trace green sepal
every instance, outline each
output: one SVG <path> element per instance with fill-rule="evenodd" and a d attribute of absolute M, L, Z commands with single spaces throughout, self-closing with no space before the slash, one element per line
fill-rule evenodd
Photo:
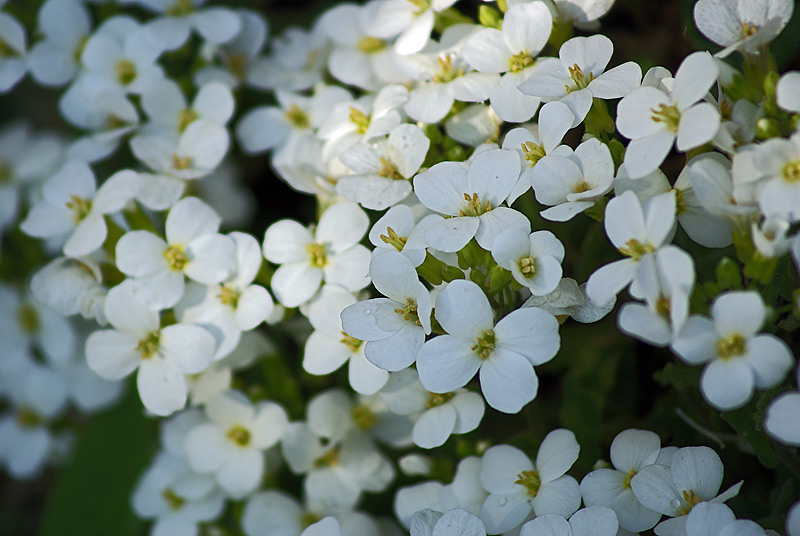
<path fill-rule="evenodd" d="M 718 287 L 725 290 L 738 289 L 742 289 L 742 279 L 739 265 L 731 259 L 727 257 L 722 258 L 716 266 L 716 276 Z"/>
<path fill-rule="evenodd" d="M 499 10 L 487 5 L 483 5 L 479 7 L 478 16 L 479 23 L 483 26 L 490 28 L 500 29 L 502 25 L 503 17 Z"/>

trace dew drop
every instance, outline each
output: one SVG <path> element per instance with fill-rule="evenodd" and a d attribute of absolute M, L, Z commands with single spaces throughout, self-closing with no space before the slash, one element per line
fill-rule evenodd
<path fill-rule="evenodd" d="M 500 498 L 498 501 L 498 505 L 501 506 L 505 506 L 507 502 L 507 499 L 505 498 Z"/>
<path fill-rule="evenodd" d="M 672 507 L 676 509 L 680 507 L 680 501 L 676 499 L 673 499 L 670 504 L 671 504 Z"/>
<path fill-rule="evenodd" d="M 364 309 L 363 314 L 366 316 L 368 316 L 372 314 L 372 310 L 370 309 Z"/>

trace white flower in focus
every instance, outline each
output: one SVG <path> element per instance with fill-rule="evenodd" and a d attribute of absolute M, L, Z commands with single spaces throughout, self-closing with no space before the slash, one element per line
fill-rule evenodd
<path fill-rule="evenodd" d="M 524 229 L 507 229 L 497 236 L 492 246 L 491 253 L 498 265 L 510 271 L 517 282 L 526 287 L 535 295 L 545 295 L 555 290 L 561 280 L 562 273 L 561 264 L 565 253 L 563 244 L 549 231 L 539 231 L 529 234 Z"/>
<path fill-rule="evenodd" d="M 105 215 L 120 211 L 127 202 L 134 197 L 138 185 L 136 173 L 128 170 L 117 172 L 106 180 L 98 190 L 93 172 L 85 163 L 77 161 L 69 161 L 42 186 L 42 200 L 33 206 L 20 226 L 23 232 L 38 238 L 66 238 L 63 248 L 64 254 L 73 257 L 85 256 L 95 251 L 102 246 L 107 234 Z"/>
<path fill-rule="evenodd" d="M 577 459 L 580 448 L 572 432 L 565 429 L 550 431 L 541 443 L 534 463 L 521 451 L 509 445 L 499 445 L 489 448 L 483 455 L 480 476 L 481 484 L 490 494 L 483 503 L 481 518 L 486 525 L 488 534 L 496 534 L 510 531 L 523 523 L 531 512 L 536 516 L 555 514 L 565 517 L 572 515 L 579 507 L 581 500 L 579 486 L 573 477 L 565 474 Z"/>
<path fill-rule="evenodd" d="M 610 448 L 610 457 L 613 468 L 604 468 L 596 469 L 587 474 L 580 483 L 581 494 L 586 507 L 603 506 L 613 509 L 619 522 L 621 528 L 636 533 L 651 529 L 660 520 L 661 514 L 643 506 L 632 492 L 630 481 L 643 467 L 656 463 L 660 450 L 660 439 L 656 433 L 642 430 L 629 429 L 619 433 L 614 439 Z"/>
<path fill-rule="evenodd" d="M 575 37 L 564 43 L 559 50 L 559 58 L 547 58 L 540 61 L 529 78 L 520 84 L 519 88 L 523 93 L 541 98 L 546 102 L 557 100 L 567 105 L 574 115 L 573 128 L 582 122 L 591 107 L 594 98 L 605 99 L 615 99 L 623 97 L 639 86 L 642 78 L 641 69 L 635 62 L 628 62 L 604 72 L 613 52 L 613 43 L 604 35 L 594 35 L 589 37 Z"/>
<path fill-rule="evenodd" d="M 380 391 L 379 396 L 387 405 L 391 411 L 400 415 L 416 415 L 413 430 L 413 442 L 421 448 L 433 448 L 444 444 L 451 434 L 461 434 L 469 432 L 477 428 L 484 414 L 484 402 L 479 394 L 463 389 L 441 394 L 431 393 L 426 390 L 419 381 L 418 374 L 412 369 L 407 369 L 391 374 L 387 383 Z"/>
<path fill-rule="evenodd" d="M 495 324 L 491 307 L 483 292 L 473 281 L 455 280 L 447 285 L 436 299 L 435 317 L 448 334 L 435 337 L 423 345 L 417 358 L 417 367 L 422 384 L 430 391 L 436 393 L 447 393 L 464 386 L 480 370 L 481 389 L 488 404 L 503 413 L 517 413 L 529 402 L 535 398 L 538 388 L 538 379 L 533 367 L 553 359 L 559 348 L 558 322 L 553 316 L 538 308 L 532 307 L 515 310 Z"/>
<path fill-rule="evenodd" d="M 723 59 L 736 50 L 744 54 L 760 54 L 763 48 L 781 32 L 791 19 L 794 7 L 793 0 L 699 0 L 694 7 L 693 17 L 698 30 L 710 40 L 725 48 L 715 55 Z"/>
<path fill-rule="evenodd" d="M 643 467 L 629 482 L 636 498 L 641 504 L 650 509 L 672 518 L 661 522 L 655 529 L 657 536 L 669 536 L 685 534 L 688 513 L 692 511 L 694 507 L 703 502 L 722 503 L 738 494 L 742 482 L 737 483 L 721 494 L 717 495 L 723 478 L 724 467 L 716 451 L 704 446 L 679 448 L 673 455 L 669 466 L 657 463 Z"/>
<path fill-rule="evenodd" d="M 633 191 L 627 191 L 609 201 L 606 208 L 604 224 L 608 236 L 613 245 L 628 258 L 610 263 L 599 268 L 588 279 L 586 289 L 588 295 L 595 303 L 605 304 L 629 284 L 636 281 L 638 266 L 643 257 L 653 254 L 670 239 L 675 227 L 675 193 L 670 192 L 653 197 L 642 206 Z M 642 295 L 639 291 L 633 295 Z"/>
<path fill-rule="evenodd" d="M 337 192 L 346 198 L 359 203 L 366 208 L 377 210 L 383 210 L 406 198 L 412 192 L 412 185 L 410 181 L 424 161 L 430 145 L 430 141 L 419 127 L 409 124 L 402 124 L 392 129 L 386 140 L 380 140 L 371 147 L 360 143 L 353 145 L 340 155 L 343 164 L 355 173 L 342 176 L 337 182 L 336 187 Z"/>
<path fill-rule="evenodd" d="M 364 351 L 364 342 L 347 334 L 343 329 L 341 314 L 344 309 L 356 303 L 356 298 L 349 292 L 337 285 L 325 284 L 315 299 L 308 305 L 307 316 L 315 331 L 306 340 L 303 359 L 303 369 L 313 375 L 329 375 L 347 362 L 349 383 L 356 392 L 364 394 L 374 394 L 385 384 L 389 374 L 366 359 Z"/>
<path fill-rule="evenodd" d="M 426 257 L 426 249 L 427 245 L 424 239 L 424 231 L 427 223 L 434 220 L 424 218 L 419 222 L 415 223 L 414 213 L 408 205 L 398 204 L 389 209 L 373 226 L 368 235 L 370 241 L 374 247 L 373 256 L 388 251 L 399 251 L 410 260 L 412 264 L 416 267 L 423 263 Z"/>
<path fill-rule="evenodd" d="M 573 119 L 573 115 L 567 106 L 559 102 L 551 102 L 544 105 L 539 112 L 537 125 L 531 129 L 520 127 L 510 130 L 503 139 L 502 149 L 511 149 L 517 151 L 520 156 L 521 168 L 521 174 L 516 186 L 508 196 L 507 203 L 512 203 L 531 187 L 531 175 L 536 164 L 545 156 L 553 153 L 560 145 L 566 132 L 570 130 Z"/>
<path fill-rule="evenodd" d="M 670 94 L 651 86 L 643 86 L 628 93 L 618 104 L 617 127 L 622 135 L 631 139 L 625 154 L 625 165 L 631 178 L 643 177 L 660 166 L 675 142 L 678 151 L 684 152 L 702 145 L 712 140 L 720 128 L 720 113 L 712 103 L 700 102 L 706 95 L 717 77 L 718 67 L 708 52 L 696 52 L 684 59 L 675 76 L 674 83 Z"/>
<path fill-rule="evenodd" d="M 220 219 L 210 207 L 197 198 L 187 197 L 175 204 L 166 218 L 165 231 L 166 240 L 148 231 L 131 231 L 121 237 L 116 246 L 116 263 L 120 271 L 133 278 L 132 285 L 137 298 L 154 310 L 169 308 L 176 304 L 184 294 L 184 275 L 197 282 L 208 285 L 222 282 L 232 274 L 236 267 L 236 245 L 230 237 L 218 234 Z"/>
<path fill-rule="evenodd" d="M 534 115 L 541 99 L 524 94 L 517 88 L 539 68 L 535 57 L 547 43 L 553 24 L 552 17 L 547 5 L 542 2 L 531 2 L 510 7 L 503 17 L 502 30 L 491 28 L 482 29 L 469 38 L 462 51 L 463 58 L 477 71 L 491 73 L 504 73 L 499 82 L 490 92 L 490 102 L 497 115 L 505 121 L 514 122 L 528 121 Z"/>
<path fill-rule="evenodd" d="M 581 212 L 590 208 L 606 194 L 613 187 L 614 175 L 614 164 L 608 146 L 595 138 L 590 138 L 579 145 L 573 153 L 568 147 L 542 158 L 530 173 L 531 183 L 538 202 L 551 207 L 539 213 L 543 218 L 553 221 L 568 221 Z"/>
<path fill-rule="evenodd" d="M 486 536 L 486 529 L 481 519 L 463 509 L 453 509 L 442 514 L 435 511 L 426 509 L 415 514 L 410 523 L 410 536 Z"/>
<path fill-rule="evenodd" d="M 766 216 L 782 216 L 792 223 L 800 221 L 800 133 L 795 133 L 788 140 L 783 138 L 772 138 L 757 147 L 754 157 L 754 165 L 759 169 L 763 175 L 757 197 L 760 210 Z"/>
<path fill-rule="evenodd" d="M 698 504 L 687 516 L 685 530 L 686 536 L 725 536 L 731 534 L 753 536 L 766 536 L 766 531 L 755 522 L 747 519 L 736 519 L 730 508 L 723 504 L 707 502 Z"/>
<path fill-rule="evenodd" d="M 352 292 L 362 289 L 369 283 L 368 268 L 370 256 L 369 250 L 358 243 L 368 229 L 369 219 L 361 208 L 351 202 L 340 202 L 329 207 L 320 218 L 318 226 L 313 232 L 292 220 L 281 220 L 271 225 L 266 231 L 263 246 L 264 257 L 271 262 L 282 265 L 274 272 L 271 282 L 271 287 L 277 299 L 286 307 L 296 307 L 310 299 L 316 292 L 323 281 L 339 285 Z"/>
<path fill-rule="evenodd" d="M 790 348 L 783 340 L 772 334 L 758 334 L 764 323 L 767 313 L 762 297 L 756 291 L 731 291 L 717 297 L 711 305 L 711 319 L 698 315 L 690 316 L 683 329 L 672 342 L 672 349 L 682 359 L 690 365 L 706 364 L 700 378 L 700 388 L 705 399 L 714 407 L 721 410 L 731 410 L 742 406 L 751 398 L 754 388 L 767 389 L 777 385 L 788 373 L 794 362 Z"/>
<path fill-rule="evenodd" d="M 431 332 L 430 318 L 432 306 L 429 290 L 420 282 L 416 271 L 410 261 L 400 253 L 391 251 L 374 256 L 370 264 L 370 273 L 373 285 L 384 297 L 359 302 L 344 309 L 341 313 L 342 330 L 349 336 L 365 342 L 364 353 L 369 361 L 381 369 L 392 371 L 404 369 L 414 363 L 427 335 Z"/>
<path fill-rule="evenodd" d="M 490 249 L 495 237 L 502 231 L 511 227 L 530 228 L 527 218 L 511 208 L 498 206 L 508 197 L 518 180 L 520 171 L 519 156 L 510 150 L 495 149 L 482 152 L 473 159 L 468 168 L 462 163 L 440 162 L 414 178 L 414 191 L 421 202 L 428 208 L 449 217 L 430 225 L 425 232 L 425 237 L 430 247 L 445 252 L 455 252 L 461 249 L 474 237 L 483 249 Z"/>
<path fill-rule="evenodd" d="M 186 324 L 174 324 L 162 328 L 158 313 L 151 310 L 134 297 L 133 282 L 127 281 L 109 290 L 105 303 L 105 314 L 113 329 L 98 331 L 91 334 L 86 341 L 86 357 L 89 367 L 104 379 L 114 380 L 124 378 L 138 368 L 137 385 L 144 406 L 153 413 L 164 417 L 185 406 L 188 389 L 184 375 L 202 372 L 211 362 L 216 349 L 214 337 L 202 327 Z"/>
<path fill-rule="evenodd" d="M 620 310 L 618 318 L 618 326 L 622 332 L 654 345 L 663 347 L 668 345 L 684 326 L 689 312 L 689 299 L 693 289 L 695 280 L 694 262 L 691 256 L 678 247 L 670 245 L 659 249 L 654 255 L 643 256 L 636 273 L 638 289 L 645 304 L 633 302 L 625 303 Z"/>
<path fill-rule="evenodd" d="M 617 519 L 613 510 L 602 506 L 590 506 L 579 510 L 572 515 L 568 521 L 558 514 L 547 514 L 539 516 L 523 525 L 519 536 L 615 536 L 620 528 Z"/>
<path fill-rule="evenodd" d="M 188 462 L 192 469 L 201 473 L 213 473 L 220 486 L 233 498 L 243 498 L 259 486 L 264 470 L 264 450 L 276 444 L 281 438 L 288 424 L 286 411 L 276 403 L 264 401 L 254 404 L 238 391 L 227 391 L 216 396 L 205 404 L 205 413 L 210 421 L 196 426 L 186 435 L 185 446 Z"/>

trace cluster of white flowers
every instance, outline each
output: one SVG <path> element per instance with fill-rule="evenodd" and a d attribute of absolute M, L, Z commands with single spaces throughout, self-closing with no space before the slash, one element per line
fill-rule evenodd
<path fill-rule="evenodd" d="M 698 391 L 715 412 L 746 411 L 755 432 L 795 458 L 800 439 L 800 371 L 796 359 L 800 312 L 800 72 L 778 73 L 768 47 L 794 14 L 792 0 L 699 0 L 694 7 L 695 26 L 722 51 L 690 53 L 675 70 L 612 62 L 614 43 L 596 30 L 614 0 L 484 0 L 474 19 L 453 0 L 369 0 L 365 5 L 343 4 L 323 13 L 310 31 L 292 27 L 270 41 L 267 22 L 258 11 L 205 6 L 203 0 L 117 0 L 120 14 L 99 18 L 101 0 L 44 0 L 33 29 L 15 18 L 14 5 L 0 0 L 0 92 L 11 92 L 24 77 L 59 91 L 58 112 L 79 136 L 35 132 L 25 123 L 0 130 L 0 238 L 20 271 L 0 285 L 0 465 L 16 478 L 34 477 L 47 462 L 67 458 L 70 444 L 68 402 L 84 413 L 107 407 L 119 400 L 130 373 L 147 414 L 163 417 L 160 450 L 133 493 L 132 506 L 156 536 L 193 536 L 230 512 L 246 536 L 398 535 L 427 536 L 616 536 L 652 530 L 660 536 L 765 535 L 763 527 L 737 518 L 723 502 L 739 493 L 741 481 L 722 493 L 723 461 L 710 447 L 663 447 L 656 432 L 626 429 L 611 442 L 610 459 L 576 480 L 580 432 L 560 428 L 541 434 L 536 453 L 479 437 L 487 428 L 530 409 L 540 390 L 559 388 L 545 368 L 558 361 L 563 324 L 600 322 L 621 301 L 616 320 L 620 332 L 675 354 L 674 368 L 690 375 L 702 363 Z M 316 197 L 318 218 L 313 224 L 284 218 L 250 234 L 240 231 L 254 209 L 228 156 L 232 145 L 248 155 L 270 152 L 271 167 L 293 189 Z M 297 408 L 247 374 L 265 355 L 283 352 L 280 373 L 308 377 Z M 585 256 L 562 229 L 579 220 L 604 230 L 613 249 L 596 242 Z M 393 495 L 395 520 L 359 510 L 366 493 Z M 457 469 L 442 470 L 428 453 L 456 443 Z M 265 322 L 303 351 L 287 352 L 265 337 Z M 785 515 L 787 532 L 800 536 L 800 501 Z M 251 109 L 237 109 L 244 86 L 261 100 Z M 129 3 L 148 12 L 146 21 L 122 13 Z M 735 52 L 743 58 L 739 68 L 725 60 Z M 737 260 L 711 254 L 726 247 Z"/>

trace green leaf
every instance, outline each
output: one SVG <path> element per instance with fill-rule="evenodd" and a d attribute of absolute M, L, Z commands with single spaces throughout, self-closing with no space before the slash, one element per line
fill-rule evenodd
<path fill-rule="evenodd" d="M 120 405 L 93 418 L 78 438 L 71 458 L 58 479 L 46 503 L 39 536 L 106 536 L 110 534 L 117 536 L 139 536 L 143 534 L 143 523 L 133 512 L 130 506 L 131 493 L 144 468 L 152 458 L 152 436 L 149 424 L 135 388 L 129 388 L 127 396 Z"/>

